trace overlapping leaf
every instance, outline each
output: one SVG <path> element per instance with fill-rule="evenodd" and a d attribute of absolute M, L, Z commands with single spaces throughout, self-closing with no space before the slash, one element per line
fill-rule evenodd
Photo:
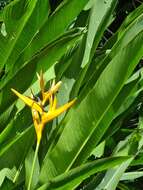
<path fill-rule="evenodd" d="M 1 37 L 0 44 L 1 49 L 0 58 L 0 68 L 2 69 L 5 64 L 6 64 L 7 71 L 8 70 L 10 70 L 18 57 L 22 52 L 26 46 L 30 43 L 35 34 L 38 30 L 45 19 L 48 15 L 49 6 L 48 5 L 48 1 L 43 0 L 45 1 L 37 0 L 39 1 L 31 0 L 24 0 L 20 1 L 15 1 L 9 4 L 6 8 L 3 14 L 4 14 L 4 21 L 6 33 L 6 35 L 4 38 L 1 33 L 0 39 Z M 41 6 L 42 4 L 43 2 L 43 6 Z"/>
<path fill-rule="evenodd" d="M 140 43 L 143 36 L 143 32 L 141 32 L 132 41 L 115 56 L 102 73 L 94 87 L 89 93 L 83 101 L 76 107 L 61 136 L 57 144 L 51 153 L 46 156 L 43 167 L 48 167 L 47 172 L 42 168 L 41 175 L 41 181 L 45 181 L 52 177 L 70 169 L 74 164 L 74 166 L 78 165 L 84 161 L 90 154 L 92 150 L 93 144 L 96 145 L 106 130 L 109 124 L 112 119 L 112 109 L 111 108 L 114 101 L 118 95 L 123 86 L 125 82 L 132 72 L 134 68 L 142 56 L 143 52 L 142 46 Z M 106 120 L 106 128 L 105 126 L 101 128 L 101 124 L 105 116 Z"/>

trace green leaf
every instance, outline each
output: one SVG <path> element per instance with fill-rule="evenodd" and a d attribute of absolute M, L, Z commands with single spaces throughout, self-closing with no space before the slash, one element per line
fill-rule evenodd
<path fill-rule="evenodd" d="M 102 181 L 99 185 L 95 190 L 97 189 L 98 190 L 106 189 L 115 190 L 117 186 L 117 185 L 122 177 L 125 171 L 137 155 L 141 150 L 141 148 L 143 144 L 143 139 L 140 132 L 137 131 L 135 132 L 129 136 L 123 141 L 122 141 L 119 143 L 114 151 L 113 155 L 116 156 L 123 156 L 132 155 L 132 157 L 127 161 L 123 163 L 119 166 L 114 168 L 115 169 L 110 169 L 106 172 L 105 176 Z M 140 124 L 139 125 L 140 127 Z"/>
<path fill-rule="evenodd" d="M 71 167 L 75 167 L 85 161 L 91 153 L 94 147 L 97 145 L 104 134 L 113 118 L 114 108 L 111 106 L 119 94 L 125 83 L 125 82 L 133 71 L 133 70 L 142 56 L 143 50 L 141 41 L 143 40 L 143 32 L 140 32 L 125 48 L 121 49 L 118 53 L 107 66 L 102 73 L 99 78 L 94 87 L 88 94 L 80 104 L 76 106 L 71 113 L 70 118 L 67 122 L 62 134 L 60 137 L 58 142 L 51 153 L 47 154 L 42 167 L 40 179 L 43 183 L 54 176 L 61 174 L 63 172 L 68 171 Z M 102 125 L 105 118 L 106 120 L 106 125 Z M 47 170 L 43 170 L 46 166 Z"/>
<path fill-rule="evenodd" d="M 13 110 L 14 106 L 13 105 L 11 106 L 4 112 L 0 115 L 0 119 L 1 127 L 0 131 L 2 131 L 11 119 L 12 115 L 13 116 L 12 112 L 13 114 Z"/>
<path fill-rule="evenodd" d="M 40 52 L 37 54 L 20 69 L 14 76 L 10 76 L 10 79 L 7 79 L 5 82 L 1 81 L 2 92 L 0 95 L 0 106 L 1 112 L 3 112 L 13 103 L 16 98 L 16 96 L 12 93 L 10 89 L 14 88 L 22 93 L 23 92 L 32 84 L 37 80 L 36 73 L 36 72 L 40 72 L 41 68 L 42 69 L 44 73 L 46 71 L 58 61 L 64 54 L 69 49 L 74 46 L 80 40 L 82 36 L 83 30 L 75 29 L 75 30 L 68 32 L 61 38 L 52 44 L 46 47 Z M 27 77 L 25 77 L 25 72 L 26 74 Z"/>
<path fill-rule="evenodd" d="M 107 54 L 105 58 L 103 56 L 103 60 L 99 61 L 101 60 L 98 61 L 98 57 L 95 63 L 98 64 L 97 67 L 98 68 L 95 68 L 91 74 L 90 78 L 85 80 L 89 80 L 87 84 L 85 86 L 83 90 L 85 93 L 86 89 L 89 90 L 91 89 L 98 79 L 100 75 L 112 59 L 117 55 L 120 50 L 128 45 L 131 41 L 135 39 L 138 34 L 142 31 L 142 27 L 143 15 L 140 15 L 140 16 L 136 18 L 136 20 L 127 27 L 126 32 L 121 36 L 120 37 L 116 42 L 113 47 L 109 52 L 109 53 L 106 52 Z M 99 58 L 100 60 L 100 57 Z"/>
<path fill-rule="evenodd" d="M 76 17 L 84 7 L 89 0 L 79 0 L 81 1 L 73 0 L 64 0 L 55 11 L 49 18 L 45 23 L 43 27 L 41 28 L 39 32 L 35 37 L 29 48 L 30 49 L 31 49 L 33 53 L 37 52 L 38 51 L 46 45 L 56 39 L 63 34 L 71 23 Z"/>
<path fill-rule="evenodd" d="M 34 158 L 34 152 L 31 148 L 25 160 L 25 186 L 28 187 L 28 184 L 31 172 L 33 160 Z M 36 162 L 34 169 L 34 172 L 31 185 L 31 189 L 35 189 L 33 188 L 35 187 L 37 183 L 39 178 L 40 168 L 38 159 L 37 157 Z"/>
<path fill-rule="evenodd" d="M 5 41 L 0 40 L 1 53 L 0 54 L 0 68 L 1 68 L 6 64 L 7 71 L 8 70 L 10 70 L 18 57 L 24 49 L 31 41 L 37 31 L 43 22 L 43 21 L 48 14 L 48 10 L 49 4 L 48 6 L 48 1 L 42 0 L 34 1 L 36 0 L 16 0 L 18 1 L 14 1 L 7 6 L 4 12 L 4 21 L 6 29 L 7 34 L 4 39 L 2 35 L 1 34 L 1 38 Z M 44 8 L 43 10 L 43 6 L 45 6 Z"/>
<path fill-rule="evenodd" d="M 7 142 L 5 141 L 11 138 L 11 133 L 13 133 L 13 121 L 11 121 L 11 123 L 10 121 L 6 127 L 5 125 L 5 129 L 0 133 L 0 144 Z"/>
<path fill-rule="evenodd" d="M 99 157 L 103 156 L 105 147 L 105 141 L 101 142 L 92 152 L 91 155 L 94 155 L 96 159 L 97 158 L 101 158 Z"/>
<path fill-rule="evenodd" d="M 117 0 L 110 0 L 105 3 L 105 1 L 103 0 L 97 1 L 99 0 L 95 0 L 94 3 L 93 7 L 92 7 L 89 20 L 89 24 L 88 29 L 86 42 L 84 54 L 81 67 L 85 67 L 85 65 L 90 62 L 100 41 L 104 31 L 107 26 L 109 22 L 109 20 L 117 2 L 115 1 Z"/>
<path fill-rule="evenodd" d="M 107 169 L 115 166 L 129 159 L 129 157 L 113 157 L 109 158 L 106 158 L 93 161 L 94 162 L 87 163 L 71 170 L 52 179 L 46 184 L 39 188 L 37 189 L 40 190 L 44 190 L 49 189 L 54 190 L 52 189 L 59 190 L 68 190 L 75 189 L 83 180 L 96 173 Z"/>
<path fill-rule="evenodd" d="M 131 12 L 126 18 L 122 24 L 118 31 L 118 37 L 120 37 L 125 31 L 129 26 L 130 25 L 140 16 L 143 14 L 143 4 L 140 5 L 140 6 L 135 9 L 133 9 L 135 10 Z"/>
<path fill-rule="evenodd" d="M 136 19 L 138 19 L 138 17 L 142 15 L 143 11 L 143 4 L 141 4 L 141 5 L 132 11 L 125 19 L 120 27 L 114 35 L 108 40 L 103 49 L 105 50 L 106 49 L 110 49 L 119 39 L 126 31 L 127 27 L 128 29 L 130 25 L 133 24 Z"/>
<path fill-rule="evenodd" d="M 13 181 L 13 180 L 15 176 L 17 171 L 16 168 L 8 169 L 10 168 L 5 168 L 1 170 L 0 173 L 0 188 L 1 186 L 4 181 L 4 180 L 6 177 L 12 181 Z"/>
<path fill-rule="evenodd" d="M 97 186 L 97 189 L 95 186 L 95 190 L 101 190 L 105 188 L 106 189 L 115 190 L 117 186 L 118 182 L 119 182 L 122 175 L 130 164 L 133 159 L 134 158 L 130 158 L 130 159 L 119 166 L 117 167 L 119 168 L 111 169 L 108 171 L 107 171 L 106 175 L 103 180 L 99 186 Z"/>
<path fill-rule="evenodd" d="M 11 141 L 1 147 L 0 154 L 0 169 L 7 167 L 12 168 L 14 166 L 19 167 L 19 166 L 23 161 L 27 153 L 27 152 L 32 145 L 34 141 L 34 128 L 32 127 L 30 127 L 23 132 L 19 134 L 17 134 L 17 136 L 12 139 L 14 140 L 9 140 Z"/>
<path fill-rule="evenodd" d="M 127 172 L 123 174 L 120 180 L 122 181 L 127 180 L 134 180 L 143 176 L 143 171 L 135 171 L 133 172 Z"/>
<path fill-rule="evenodd" d="M 69 98 L 69 95 L 74 82 L 74 80 L 73 79 L 69 79 L 65 77 L 63 77 L 61 81 L 63 82 L 61 83 L 63 83 L 57 96 L 57 98 L 59 101 L 58 105 L 63 105 L 66 103 L 64 102 L 68 102 Z M 53 129 L 52 127 L 52 131 L 50 135 L 49 135 L 47 147 L 48 151 L 52 151 L 51 150 L 56 143 L 59 135 L 60 135 L 63 129 L 64 128 L 60 128 L 59 122 L 60 123 L 64 117 L 66 113 L 61 115 L 57 118 L 57 124 L 58 122 L 57 126 Z"/>
<path fill-rule="evenodd" d="M 81 66 L 83 68 L 77 78 L 79 79 L 76 82 L 72 91 L 72 97 L 77 96 L 80 88 L 82 85 L 83 80 L 86 75 L 87 70 L 89 66 L 89 65 L 94 64 L 91 62 L 96 50 L 96 49 L 107 26 L 109 23 L 110 18 L 115 7 L 116 3 L 116 1 L 114 0 L 109 0 L 109 1 L 105 3 L 105 1 L 103 0 L 100 1 L 96 0 L 94 2 L 94 4 L 91 10 L 89 19 L 88 30 L 87 34 L 83 40 L 83 43 L 81 47 L 83 52 L 82 51 L 82 55 L 80 51 L 79 52 L 79 57 L 76 64 L 78 64 L 82 61 Z"/>
<path fill-rule="evenodd" d="M 128 160 L 123 163 L 117 167 L 107 170 L 107 171 L 103 179 L 100 184 L 96 187 L 95 186 L 95 190 L 98 189 L 100 190 L 105 189 L 109 189 L 111 190 L 116 189 L 118 183 L 122 175 L 130 164 L 131 162 L 134 158 L 133 154 L 132 157 Z M 129 139 L 131 139 L 131 136 L 127 138 L 123 141 L 122 141 L 119 143 L 114 151 L 113 155 L 119 156 L 123 155 L 121 156 L 127 156 L 129 152 L 129 149 L 132 148 L 129 142 Z"/>
<path fill-rule="evenodd" d="M 16 135 L 18 134 L 16 133 L 20 133 L 22 132 L 32 124 L 32 119 L 31 110 L 26 106 L 25 108 L 18 112 L 18 114 L 13 118 L 15 119 L 11 119 L 11 121 L 7 124 L 9 125 L 5 125 L 5 127 L 3 131 L 1 132 L 0 137 L 0 145 L 2 145 L 2 144 L 7 142 L 8 141 Z"/>

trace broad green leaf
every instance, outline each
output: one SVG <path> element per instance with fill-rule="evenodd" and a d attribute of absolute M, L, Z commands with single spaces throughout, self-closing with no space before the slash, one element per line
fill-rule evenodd
<path fill-rule="evenodd" d="M 97 47 L 106 28 L 109 23 L 110 18 L 115 7 L 116 3 L 116 1 L 114 0 L 109 0 L 109 1 L 105 3 L 104 0 L 98 1 L 99 0 L 95 0 L 92 8 L 90 14 L 88 28 L 87 34 L 85 38 L 84 47 L 84 52 L 82 56 L 81 62 L 81 67 L 84 68 L 80 73 L 77 78 L 78 79 L 76 82 L 72 91 L 72 96 L 77 96 L 78 93 L 80 88 L 82 85 L 83 80 L 85 76 L 89 65 L 92 64 L 91 62 L 94 55 Z"/>
<path fill-rule="evenodd" d="M 33 26 L 34 26 L 35 32 L 40 28 L 48 17 L 49 11 L 49 2 L 46 0 L 40 1 L 42 0 L 37 0 L 36 3 L 36 4 L 31 0 L 18 0 L 14 2 L 12 2 L 6 6 L 3 13 L 4 17 L 4 22 L 6 26 L 7 35 L 8 34 L 15 32 L 22 27 L 17 25 L 21 24 L 21 26 L 23 21 L 23 28 L 20 29 L 25 30 L 25 28 L 26 28 L 31 30 Z M 32 25 L 30 25 L 30 21 L 31 22 L 34 22 L 35 26 L 32 24 L 34 23 L 31 23 Z M 28 26 L 29 24 L 30 26 Z M 27 32 L 29 32 L 28 30 Z M 33 34 L 34 36 L 34 33 Z"/>
<path fill-rule="evenodd" d="M 116 99 L 117 99 L 114 104 L 115 104 L 114 107 L 118 107 L 116 109 L 116 111 L 119 107 L 120 109 L 121 110 L 126 109 L 124 108 L 128 106 L 127 105 L 125 106 L 123 105 L 122 107 L 121 105 L 123 104 L 118 100 L 122 98 L 122 102 L 130 95 L 131 98 L 132 91 L 136 91 L 138 88 L 138 90 L 140 89 L 141 91 L 141 85 L 139 81 L 140 80 L 141 82 L 141 76 L 140 72 L 136 72 L 132 78 L 127 81 L 124 87 Z M 93 87 L 95 83 L 94 76 L 93 76 L 91 80 L 89 80 L 85 86 L 81 91 L 79 98 L 82 102 L 82 100 L 88 93 Z M 100 57 L 96 59 L 97 60 L 90 65 L 94 65 L 90 68 L 92 70 L 90 71 L 89 71 L 88 75 L 85 76 L 89 78 L 89 76 L 93 74 L 92 73 L 91 71 L 96 70 L 98 70 L 101 65 L 100 66 L 101 60 L 102 59 L 104 55 L 100 56 Z M 97 77 L 95 73 L 95 78 Z M 133 98 L 134 99 L 136 96 Z M 121 108 L 120 107 L 121 106 L 121 107 Z"/>
<path fill-rule="evenodd" d="M 33 50 L 31 51 L 34 53 L 38 51 L 42 48 L 47 44 L 56 39 L 63 34 L 71 23 L 76 17 L 84 7 L 89 0 L 79 0 L 81 1 L 73 0 L 64 0 L 55 11 L 49 18 L 45 23 L 43 27 L 41 28 L 39 32 L 35 37 L 29 48 Z"/>
<path fill-rule="evenodd" d="M 113 167 L 129 159 L 129 157 L 112 157 L 110 158 L 106 158 L 93 161 L 94 162 L 87 163 L 71 170 L 52 179 L 46 184 L 39 188 L 37 189 L 40 190 L 44 190 L 49 189 L 54 190 L 52 189 L 59 190 L 68 190 L 75 189 L 83 180 L 96 173 Z"/>
<path fill-rule="evenodd" d="M 0 144 L 6 143 L 8 140 L 8 143 L 10 139 L 14 137 L 17 133 L 21 133 L 22 132 L 28 127 L 32 124 L 32 120 L 31 111 L 28 107 L 26 107 L 19 112 L 18 113 L 8 124 L 9 125 L 5 125 L 5 127 L 3 131 L 1 132 L 0 137 Z"/>
<path fill-rule="evenodd" d="M 44 25 L 39 31 L 31 43 L 31 45 L 27 47 L 23 53 L 21 55 L 18 60 L 18 63 L 16 63 L 17 67 L 12 71 L 15 72 L 15 69 L 19 68 L 19 64 L 20 66 L 24 63 L 29 60 L 29 58 L 46 46 L 60 37 L 64 34 L 69 25 L 74 19 L 82 9 L 88 1 L 89 0 L 85 0 L 77 1 L 76 0 L 68 1 L 64 0 L 57 9 L 49 18 L 45 23 Z M 20 59 L 22 58 L 20 57 L 24 57 L 24 61 Z M 64 21 L 63 19 L 64 16 Z"/>
<path fill-rule="evenodd" d="M 109 22 L 110 17 L 114 9 L 116 4 L 116 0 L 110 0 L 105 3 L 105 1 L 103 0 L 97 1 L 99 0 L 95 0 L 94 3 L 93 7 L 92 7 L 89 20 L 89 24 L 88 29 L 86 42 L 84 54 L 81 67 L 85 67 L 85 65 L 90 62 L 94 54 L 103 33 Z"/>
<path fill-rule="evenodd" d="M 0 154 L 0 169 L 5 168 L 3 167 L 7 167 L 11 168 L 15 166 L 18 167 L 23 161 L 27 153 L 27 152 L 32 145 L 34 141 L 34 129 L 35 128 L 31 127 L 25 130 L 25 131 L 21 133 L 16 135 L 16 137 L 15 137 L 6 144 L 1 147 Z"/>
<path fill-rule="evenodd" d="M 42 167 L 40 179 L 42 182 L 46 181 L 54 176 L 61 174 L 63 172 L 68 171 L 71 167 L 75 167 L 85 161 L 91 153 L 94 147 L 98 144 L 108 127 L 108 124 L 112 121 L 113 117 L 114 108 L 111 106 L 119 94 L 125 83 L 140 59 L 142 57 L 143 51 L 141 40 L 143 39 L 143 32 L 140 32 L 140 34 L 124 48 L 119 51 L 118 53 L 107 66 L 100 76 L 94 87 L 88 94 L 81 103 L 74 108 L 69 120 L 66 125 L 60 137 L 58 142 L 54 148 L 53 151 L 48 154 L 45 159 Z M 102 125 L 104 119 L 106 119 L 106 125 Z M 47 170 L 43 170 L 46 166 Z"/>
<path fill-rule="evenodd" d="M 90 90 L 96 82 L 98 78 L 103 71 L 111 60 L 117 55 L 121 48 L 123 48 L 127 46 L 132 40 L 136 38 L 136 37 L 142 30 L 143 15 L 141 15 L 127 28 L 125 33 L 120 37 L 114 45 L 113 47 L 103 60 L 99 61 L 97 60 L 95 63 L 98 61 L 97 69 L 96 67 L 91 74 L 91 75 L 88 82 L 85 86 L 83 90 L 85 93 L 86 89 L 89 90 Z"/>
<path fill-rule="evenodd" d="M 81 39 L 82 35 L 82 30 L 75 29 L 74 31 L 68 33 L 62 38 L 56 42 L 51 45 L 50 45 L 45 48 L 40 52 L 37 54 L 18 71 L 13 77 L 8 80 L 5 84 L 1 82 L 1 84 L 3 87 L 0 96 L 0 108 L 1 112 L 3 112 L 13 103 L 16 98 L 13 94 L 10 89 L 14 88 L 21 92 L 22 93 L 23 92 L 31 85 L 37 80 L 36 72 L 40 72 L 41 68 L 42 69 L 44 73 L 46 71 L 58 61 L 64 54 L 69 49 L 74 46 Z M 25 74 L 26 72 L 26 76 L 25 78 Z"/>
<path fill-rule="evenodd" d="M 24 49 L 31 41 L 37 31 L 41 25 L 41 24 L 48 15 L 48 10 L 49 4 L 48 6 L 48 1 L 43 0 L 45 1 L 37 0 L 39 1 L 31 0 L 16 0 L 18 1 L 14 1 L 7 6 L 4 12 L 4 21 L 6 29 L 7 34 L 4 40 L 2 35 L 1 33 L 1 38 L 5 41 L 0 40 L 1 53 L 0 56 L 0 68 L 1 68 L 6 64 L 7 71 L 8 70 L 10 70 L 18 57 Z M 22 12 L 21 10 L 22 7 Z"/>
<path fill-rule="evenodd" d="M 126 106 L 120 106 L 125 103 L 128 98 L 129 95 L 129 98 L 132 94 L 132 90 L 133 92 L 135 87 L 136 88 L 137 83 L 139 79 L 139 78 L 134 81 L 133 81 L 129 84 L 124 86 L 121 90 L 117 97 L 116 97 L 114 101 L 102 119 L 98 124 L 97 128 L 96 128 L 91 136 L 89 141 L 85 146 L 82 153 L 80 154 L 76 164 L 78 164 L 79 160 L 83 160 L 83 157 L 88 155 L 89 154 L 88 151 L 90 150 L 94 147 L 99 143 L 101 139 L 104 140 L 103 136 L 106 131 L 112 127 L 112 124 L 110 127 L 111 122 L 120 114 L 127 109 Z"/>

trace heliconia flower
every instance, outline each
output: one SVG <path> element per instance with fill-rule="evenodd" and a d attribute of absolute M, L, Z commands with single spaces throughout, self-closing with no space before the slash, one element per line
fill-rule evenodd
<path fill-rule="evenodd" d="M 75 102 L 75 100 L 70 101 L 72 102 L 67 103 L 64 105 L 56 109 L 55 105 L 56 106 L 55 101 L 54 100 L 52 107 L 50 107 L 48 112 L 43 112 L 40 116 L 38 112 L 38 111 L 32 108 L 32 115 L 35 128 L 37 136 L 37 141 L 40 142 L 42 134 L 42 132 L 44 128 L 45 124 L 49 122 L 58 116 L 72 106 Z"/>
<path fill-rule="evenodd" d="M 58 90 L 61 85 L 61 81 L 60 81 L 56 84 L 53 83 L 53 84 L 50 89 L 46 92 L 45 92 L 44 88 L 44 84 L 43 73 L 41 73 L 38 77 L 40 85 L 40 87 L 42 95 L 42 100 L 38 101 L 35 101 L 33 98 L 33 93 L 31 98 L 21 94 L 17 91 L 15 89 L 11 89 L 24 103 L 30 107 L 31 107 L 33 120 L 34 125 L 37 136 L 37 141 L 39 144 L 42 136 L 42 132 L 45 125 L 47 123 L 55 118 L 68 109 L 75 103 L 76 99 L 73 100 L 58 108 L 57 107 L 57 99 L 55 94 Z M 44 107 L 47 102 L 49 103 L 49 110 L 47 111 L 45 111 Z"/>

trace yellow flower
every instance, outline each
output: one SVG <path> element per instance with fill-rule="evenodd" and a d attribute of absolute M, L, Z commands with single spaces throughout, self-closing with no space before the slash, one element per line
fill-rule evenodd
<path fill-rule="evenodd" d="M 58 108 L 57 109 L 57 104 L 56 93 L 61 85 L 61 81 L 60 81 L 56 84 L 53 83 L 50 89 L 46 92 L 45 93 L 44 84 L 43 74 L 41 71 L 40 76 L 38 75 L 42 97 L 42 99 L 39 99 L 39 101 L 34 100 L 34 97 L 32 93 L 32 98 L 25 96 L 21 94 L 17 91 L 15 89 L 11 89 L 20 99 L 24 101 L 24 103 L 30 107 L 31 107 L 33 120 L 34 125 L 37 136 L 37 141 L 39 144 L 42 136 L 42 132 L 45 125 L 47 123 L 52 120 L 65 111 L 69 108 L 75 103 L 75 99 Z M 49 104 L 49 110 L 47 111 L 46 112 L 44 108 L 47 101 Z"/>

